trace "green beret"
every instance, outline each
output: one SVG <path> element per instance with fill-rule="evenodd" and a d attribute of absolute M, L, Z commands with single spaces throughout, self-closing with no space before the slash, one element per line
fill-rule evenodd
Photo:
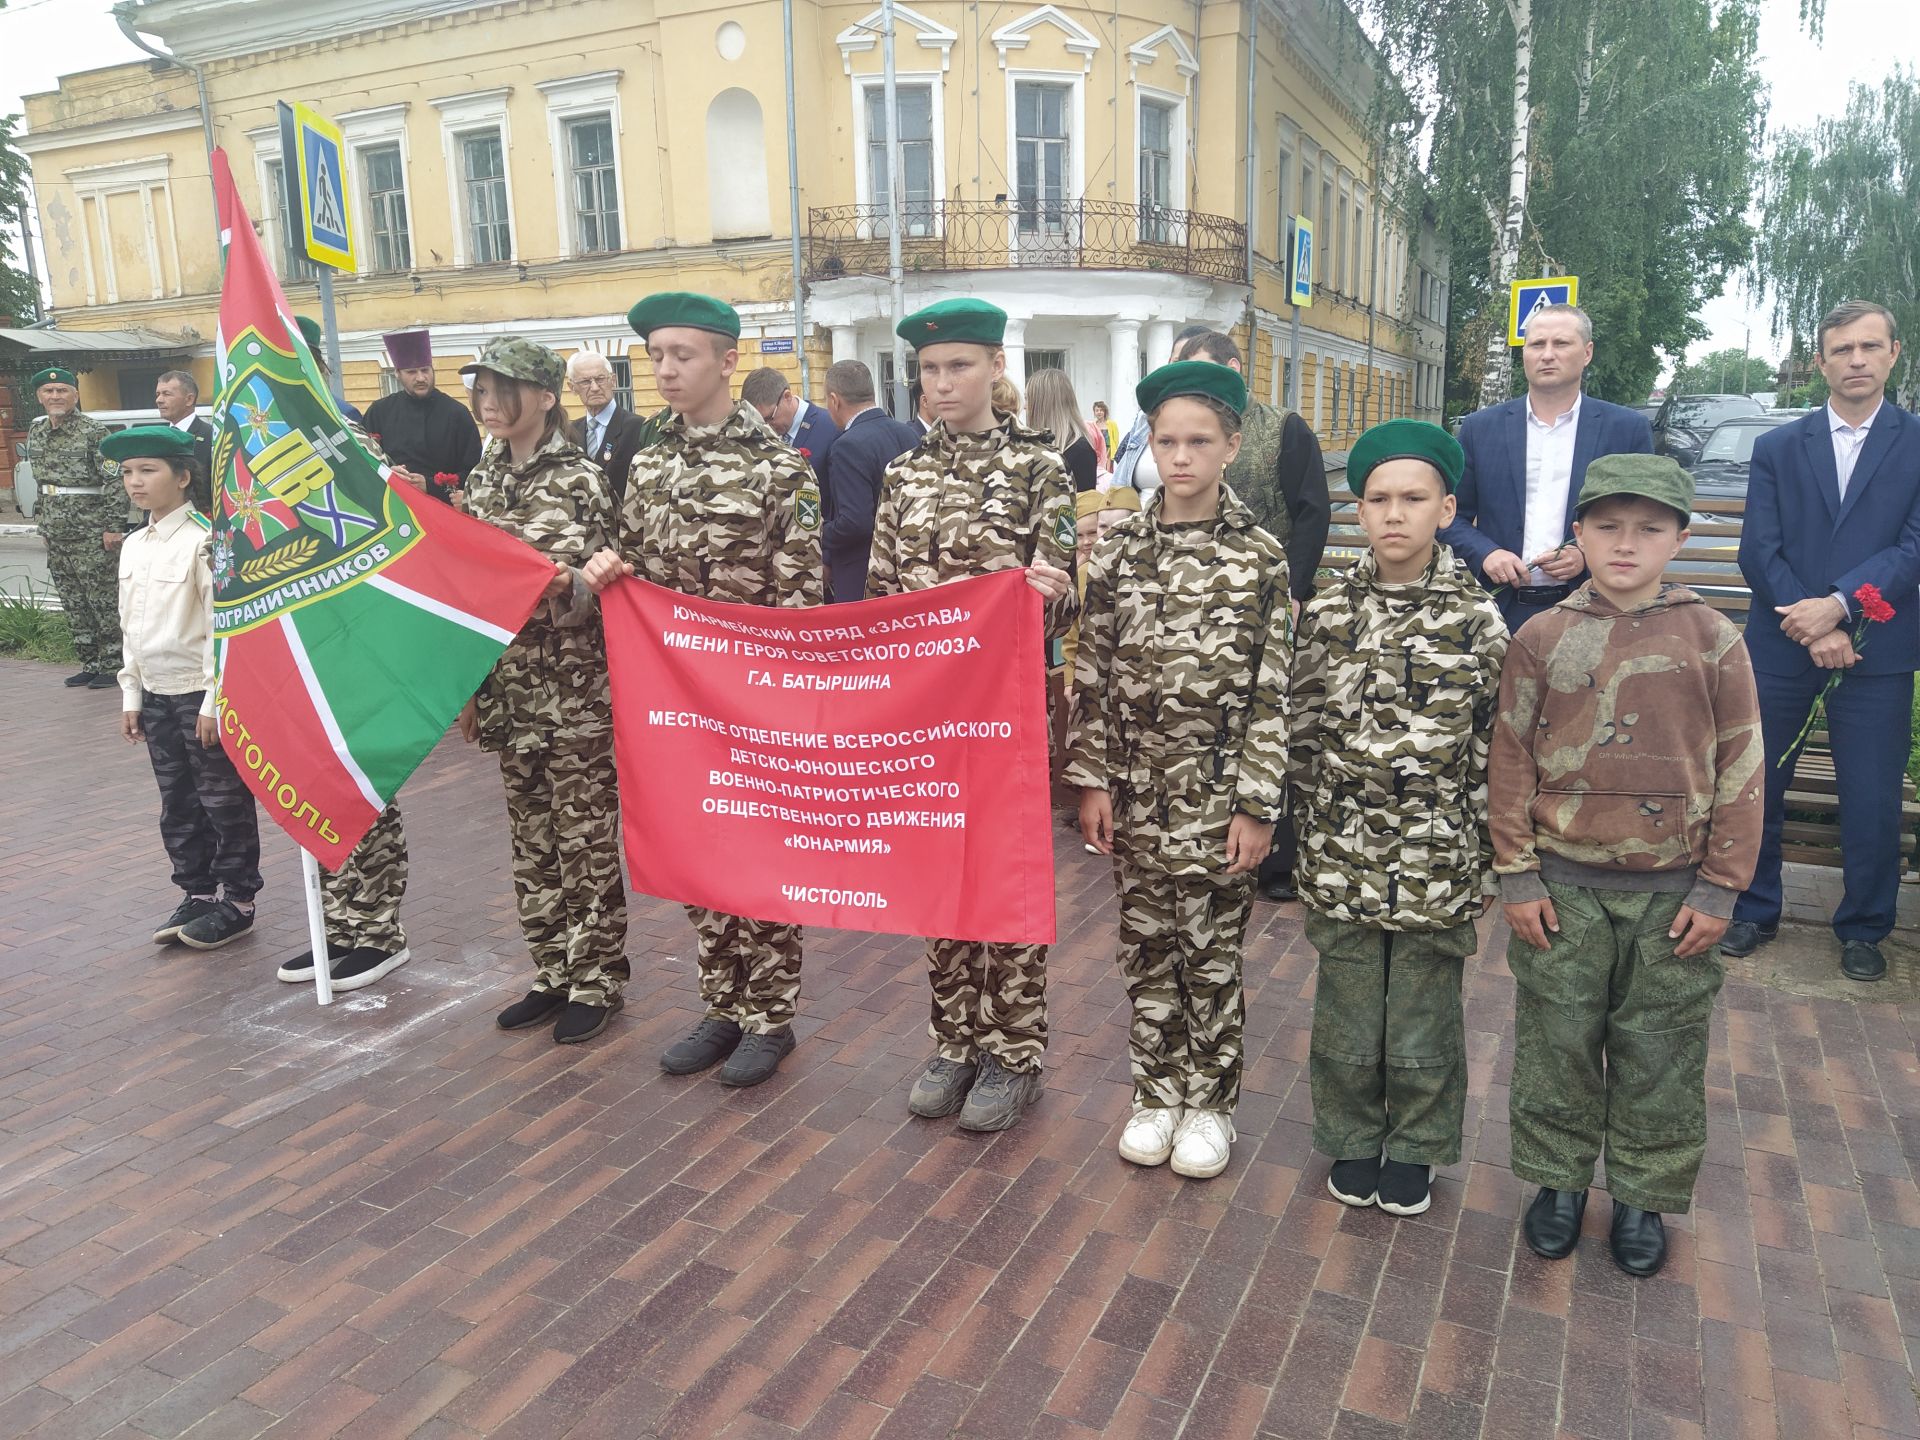
<path fill-rule="evenodd" d="M 314 357 L 324 359 L 323 346 L 323 332 L 319 323 L 310 316 L 301 315 L 296 317 L 296 324 Z"/>
<path fill-rule="evenodd" d="M 996 347 L 1002 346 L 1008 316 L 1005 311 L 987 302 L 971 298 L 955 298 L 928 306 L 906 317 L 897 328 L 897 333 L 917 350 L 939 343 L 960 342 Z"/>
<path fill-rule="evenodd" d="M 101 454 L 119 463 L 136 458 L 157 458 L 169 460 L 185 460 L 193 457 L 195 449 L 195 436 L 171 426 L 154 424 L 131 427 L 108 435 L 98 444 Z"/>
<path fill-rule="evenodd" d="M 642 299 L 631 308 L 627 318 L 632 329 L 645 341 L 653 330 L 667 328 L 688 328 L 706 331 L 737 340 L 741 329 L 740 317 L 733 307 L 711 296 L 689 292 L 662 292 Z"/>
<path fill-rule="evenodd" d="M 1465 457 L 1459 442 L 1441 426 L 1428 422 L 1402 418 L 1391 420 L 1374 426 L 1364 432 L 1349 453 L 1346 470 L 1348 486 L 1355 495 L 1363 497 L 1368 476 L 1381 464 L 1391 460 L 1411 458 L 1426 462 L 1441 473 L 1446 492 L 1456 491 L 1464 470 Z"/>
<path fill-rule="evenodd" d="M 1620 495 L 1637 496 L 1653 500 L 1676 511 L 1684 524 L 1690 519 L 1695 492 L 1692 476 L 1671 457 L 1646 454 L 1614 454 L 1596 458 L 1589 464 L 1576 504 L 1576 518 L 1599 499 Z"/>
<path fill-rule="evenodd" d="M 458 373 L 467 375 L 484 368 L 505 377 L 534 384 L 560 395 L 564 384 L 565 363 L 556 352 L 535 342 L 517 336 L 500 336 L 488 341 L 477 359 L 461 367 Z"/>
<path fill-rule="evenodd" d="M 1135 394 L 1140 410 L 1149 416 L 1171 397 L 1190 396 L 1223 403 L 1237 415 L 1244 415 L 1247 405 L 1247 392 L 1243 376 L 1230 366 L 1202 360 L 1172 362 L 1155 369 L 1138 383 Z"/>
<path fill-rule="evenodd" d="M 53 383 L 61 383 L 77 388 L 78 382 L 76 374 L 72 370 L 59 366 L 49 366 L 35 373 L 29 381 L 29 388 L 35 391 L 44 384 Z"/>

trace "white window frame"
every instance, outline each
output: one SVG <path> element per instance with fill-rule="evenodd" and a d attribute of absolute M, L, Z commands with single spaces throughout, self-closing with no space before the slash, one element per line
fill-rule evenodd
<path fill-rule="evenodd" d="M 562 256 L 570 258 L 586 254 L 620 253 L 581 250 L 574 228 L 567 122 L 604 114 L 609 117 L 612 133 L 616 202 L 621 234 L 621 250 L 629 249 L 633 236 L 625 186 L 624 155 L 624 131 L 618 86 L 624 71 L 613 69 L 538 83 L 536 87 L 546 98 L 550 148 L 554 171 L 556 212 Z"/>
<path fill-rule="evenodd" d="M 1005 112 L 1006 138 L 1005 171 L 1010 189 L 1007 228 L 1009 255 L 1016 260 L 1020 246 L 1017 200 L 1018 146 L 1016 93 L 1019 84 L 1040 84 L 1066 88 L 1071 92 L 1068 104 L 1069 126 L 1068 147 L 1069 171 L 1062 204 L 1070 209 L 1085 195 L 1085 71 L 1005 68 Z M 1036 237 L 1036 244 L 1078 243 L 1077 221 L 1070 220 L 1062 237 Z M 1138 136 L 1136 115 L 1136 148 Z"/>
<path fill-rule="evenodd" d="M 271 168 L 283 163 L 280 130 L 275 126 L 246 132 L 254 147 L 255 172 L 262 213 L 249 217 L 265 226 L 264 247 L 270 261 L 276 263 L 282 285 L 314 283 L 316 276 L 297 276 L 290 274 L 296 261 L 307 257 L 291 252 L 292 243 L 285 214 L 286 200 L 284 189 L 272 183 Z"/>
<path fill-rule="evenodd" d="M 340 114 L 334 118 L 341 129 L 347 149 L 354 208 L 358 275 L 405 273 L 415 268 L 418 247 L 415 241 L 415 198 L 411 183 L 411 158 L 406 122 L 410 102 L 399 103 Z M 402 190 L 408 217 L 408 266 L 404 271 L 375 272 L 371 230 L 371 207 L 366 181 L 362 150 L 395 144 L 399 146 Z"/>
<path fill-rule="evenodd" d="M 1172 150 L 1168 209 L 1182 212 L 1187 209 L 1187 159 L 1190 129 L 1190 90 L 1179 94 L 1136 82 L 1134 108 L 1134 169 L 1137 204 L 1141 209 L 1138 239 L 1145 241 L 1145 207 L 1149 199 L 1140 190 L 1140 157 L 1143 151 L 1143 120 L 1145 106 L 1150 103 L 1164 106 L 1172 110 L 1172 125 L 1169 142 Z M 1186 243 L 1184 223 L 1170 223 L 1165 243 L 1181 245 Z"/>
<path fill-rule="evenodd" d="M 944 71 L 923 70 L 895 72 L 896 87 L 925 85 L 930 88 L 932 142 L 933 234 L 939 235 L 945 226 L 941 203 L 946 193 L 946 156 L 944 132 Z M 871 144 L 884 142 L 869 136 L 867 124 L 868 90 L 884 90 L 883 74 L 863 74 L 850 77 L 854 135 L 856 203 L 862 207 L 878 204 L 870 163 Z M 885 232 L 864 219 L 859 224 L 860 239 L 873 239 Z"/>
<path fill-rule="evenodd" d="M 181 294 L 179 253 L 174 254 L 175 281 L 168 285 L 159 240 L 161 207 L 166 211 L 166 223 L 171 234 L 172 212 L 169 184 L 170 159 L 165 153 L 78 167 L 63 172 L 64 179 L 73 187 L 75 207 L 81 221 L 83 271 L 88 304 L 100 303 L 99 295 L 104 288 L 105 303 L 117 303 L 121 298 L 113 260 L 113 245 L 109 204 L 111 196 L 130 194 L 137 196 L 143 220 L 144 241 L 151 283 L 149 299 Z M 104 275 L 95 276 L 86 208 L 86 202 L 93 201 L 94 214 L 98 217 Z"/>
<path fill-rule="evenodd" d="M 509 86 L 439 97 L 428 102 L 440 113 L 441 141 L 448 182 L 449 214 L 451 218 L 453 260 L 456 267 L 469 264 L 465 183 L 459 144 L 464 136 L 489 130 L 498 130 L 503 152 L 509 238 L 508 264 L 520 259 L 521 241 L 514 195 L 511 159 L 511 136 L 507 103 L 514 87 Z"/>

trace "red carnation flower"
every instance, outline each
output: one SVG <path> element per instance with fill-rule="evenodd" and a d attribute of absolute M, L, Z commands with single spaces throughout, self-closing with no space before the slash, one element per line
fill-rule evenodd
<path fill-rule="evenodd" d="M 1852 598 L 1859 614 L 1851 639 L 1856 655 L 1862 653 L 1870 624 L 1890 622 L 1895 616 L 1895 610 L 1873 583 L 1863 583 L 1853 593 Z M 1794 740 L 1775 764 L 1783 766 L 1796 756 L 1816 725 L 1823 718 L 1827 699 L 1848 673 L 1846 669 L 1835 669 L 1820 691 L 1815 703 Z"/>
<path fill-rule="evenodd" d="M 800 447 L 798 451 L 802 458 L 809 460 L 811 459 L 812 453 L 810 449 L 805 447 Z"/>
<path fill-rule="evenodd" d="M 1867 620 L 1882 623 L 1890 621 L 1895 617 L 1895 610 L 1885 599 L 1877 587 L 1870 583 L 1863 583 L 1854 593 L 1853 598 Z"/>
<path fill-rule="evenodd" d="M 437 472 L 433 477 L 436 484 L 457 489 L 460 484 L 460 476 L 452 472 Z"/>

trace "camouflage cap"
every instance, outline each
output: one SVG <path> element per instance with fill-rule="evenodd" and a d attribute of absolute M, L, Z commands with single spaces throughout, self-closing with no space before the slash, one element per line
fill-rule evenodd
<path fill-rule="evenodd" d="M 170 460 L 186 460 L 193 456 L 196 442 L 193 435 L 169 425 L 144 425 L 125 429 L 106 436 L 99 443 L 100 453 L 113 461 L 122 462 L 137 458 L 158 458 Z"/>
<path fill-rule="evenodd" d="M 711 296 L 692 292 L 662 292 L 645 298 L 635 304 L 627 314 L 630 325 L 644 342 L 653 330 L 667 328 L 691 328 L 718 334 L 737 341 L 741 328 L 740 316 L 732 306 Z"/>
<path fill-rule="evenodd" d="M 1694 498 L 1694 485 L 1691 475 L 1671 457 L 1646 454 L 1613 454 L 1597 458 L 1589 464 L 1575 509 L 1576 518 L 1595 502 L 1608 497 L 1626 495 L 1644 497 L 1676 510 L 1684 523 L 1691 515 Z"/>
<path fill-rule="evenodd" d="M 489 341 L 475 360 L 461 367 L 459 371 L 464 377 L 484 368 L 509 378 L 529 382 L 560 395 L 564 384 L 565 365 L 558 353 L 538 343 L 516 336 L 500 336 Z"/>
<path fill-rule="evenodd" d="M 29 381 L 29 388 L 35 390 L 46 384 L 57 383 L 77 387 L 77 377 L 72 370 L 59 366 L 49 366 L 33 374 Z"/>
<path fill-rule="evenodd" d="M 1381 464 L 1397 459 L 1418 459 L 1431 465 L 1439 472 L 1448 493 L 1456 492 L 1464 470 L 1465 456 L 1459 442 L 1443 428 L 1429 422 L 1401 418 L 1375 425 L 1364 432 L 1349 453 L 1345 475 L 1352 494 L 1363 498 L 1368 475 Z"/>
<path fill-rule="evenodd" d="M 1143 378 L 1136 387 L 1136 400 L 1141 410 L 1150 415 L 1169 399 L 1186 396 L 1216 401 L 1225 405 L 1237 415 L 1243 415 L 1247 405 L 1246 385 L 1240 372 L 1229 366 L 1203 360 L 1188 360 L 1162 365 Z"/>
<path fill-rule="evenodd" d="M 1003 344 L 1007 315 L 1005 311 L 985 301 L 971 298 L 955 298 L 930 305 L 906 317 L 897 328 L 897 333 L 917 350 L 933 344 L 959 342 L 999 347 Z"/>

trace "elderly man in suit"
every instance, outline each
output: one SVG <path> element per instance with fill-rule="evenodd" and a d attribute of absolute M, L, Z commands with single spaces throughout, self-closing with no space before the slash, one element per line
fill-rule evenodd
<path fill-rule="evenodd" d="M 1575 503 L 1589 463 L 1603 454 L 1653 453 L 1652 433 L 1646 418 L 1635 411 L 1582 394 L 1582 379 L 1593 355 L 1592 324 L 1585 312 L 1572 305 L 1549 305 L 1531 314 L 1522 355 L 1528 394 L 1467 416 L 1458 434 L 1467 462 L 1457 493 L 1457 519 L 1439 534 L 1492 589 L 1511 631 L 1568 597 L 1584 576 L 1585 562 L 1571 539 Z"/>
<path fill-rule="evenodd" d="M 1920 421 L 1885 397 L 1886 384 L 1901 351 L 1894 314 L 1878 304 L 1854 301 L 1833 308 L 1817 329 L 1818 362 L 1831 392 L 1826 406 L 1765 434 L 1755 445 L 1738 560 L 1754 595 L 1745 634 L 1756 674 L 1766 751 L 1764 828 L 1755 879 L 1739 901 L 1721 948 L 1743 956 L 1775 936 L 1782 909 L 1781 854 L 1785 799 L 1793 778 L 1800 732 L 1833 671 L 1846 672 L 1825 702 L 1839 804 L 1845 895 L 1833 918 L 1843 975 L 1858 981 L 1880 980 L 1887 968 L 1878 944 L 1894 927 L 1899 886 L 1902 780 L 1909 754 L 1914 675 L 1920 655 Z"/>
<path fill-rule="evenodd" d="M 605 475 L 617 507 L 623 499 L 634 454 L 656 437 L 656 421 L 638 417 L 616 402 L 614 373 L 608 358 L 596 352 L 584 350 L 572 354 L 567 363 L 567 385 L 581 403 L 583 415 L 569 424 L 569 436 Z"/>
<path fill-rule="evenodd" d="M 874 382 L 867 365 L 854 359 L 835 362 L 826 373 L 827 410 L 839 431 L 822 488 L 824 521 L 820 544 L 828 571 L 828 602 L 856 601 L 863 599 L 874 525 L 886 468 L 898 456 L 916 448 L 921 438 L 910 424 L 892 419 L 877 403 Z"/>
<path fill-rule="evenodd" d="M 840 433 L 826 408 L 799 399 L 781 372 L 771 367 L 762 367 L 749 374 L 742 386 L 740 398 L 750 404 L 775 433 L 808 459 L 823 484 L 828 476 L 828 456 Z"/>
<path fill-rule="evenodd" d="M 213 430 L 209 423 L 196 415 L 200 387 L 191 373 L 182 370 L 164 372 L 156 381 L 155 408 L 164 422 L 193 436 L 198 472 L 194 479 L 190 498 L 195 508 L 210 516 L 212 509 L 211 465 Z"/>

